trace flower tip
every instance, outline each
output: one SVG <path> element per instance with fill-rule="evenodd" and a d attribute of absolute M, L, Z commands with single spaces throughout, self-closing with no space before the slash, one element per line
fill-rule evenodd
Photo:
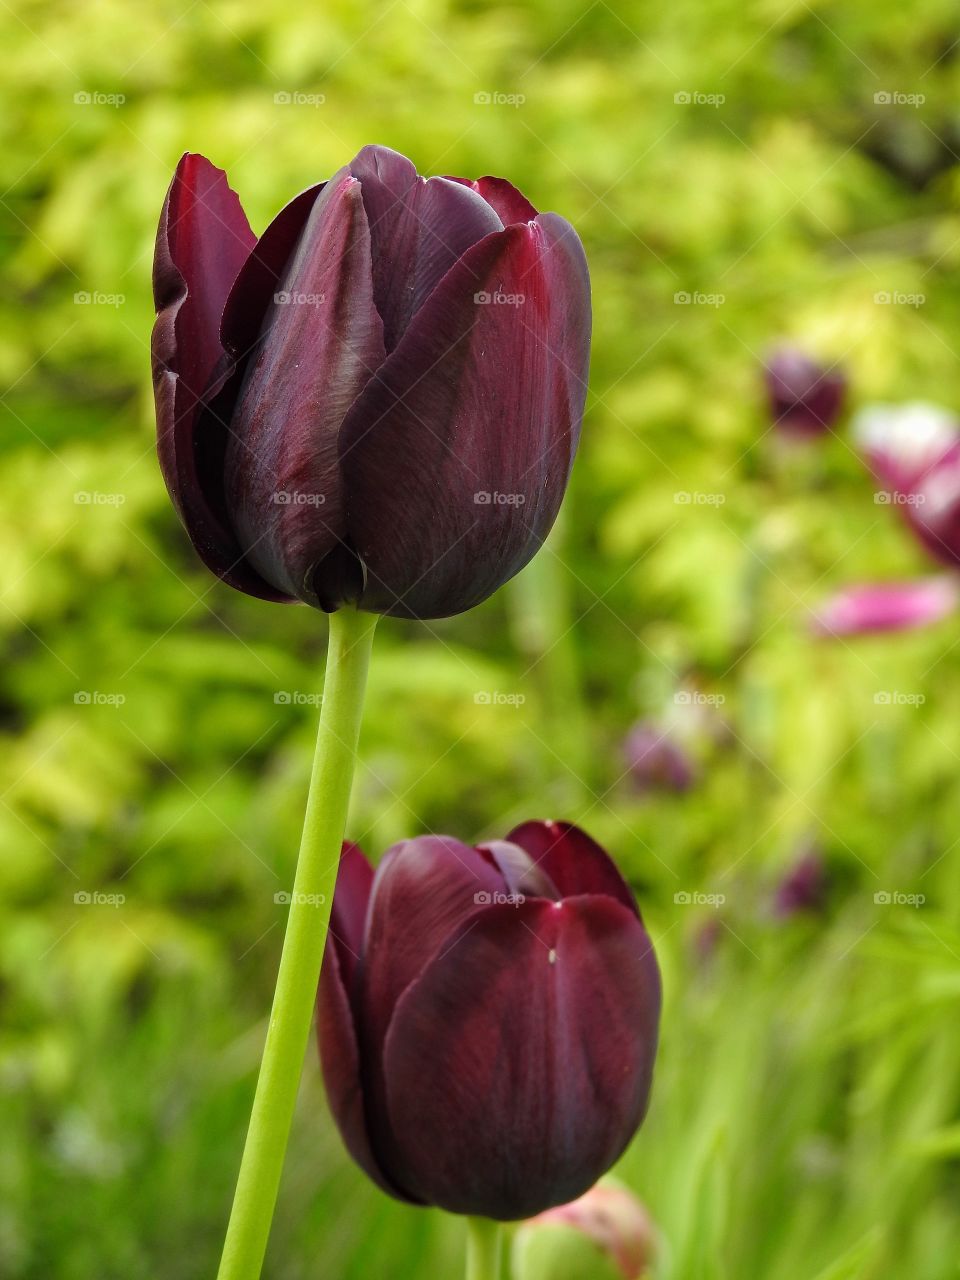
<path fill-rule="evenodd" d="M 577 1200 L 546 1211 L 522 1224 L 515 1238 L 512 1261 L 516 1280 L 564 1280 L 576 1276 L 578 1280 L 639 1280 L 648 1274 L 656 1251 L 656 1234 L 650 1215 L 641 1201 L 617 1179 L 605 1178 Z"/>

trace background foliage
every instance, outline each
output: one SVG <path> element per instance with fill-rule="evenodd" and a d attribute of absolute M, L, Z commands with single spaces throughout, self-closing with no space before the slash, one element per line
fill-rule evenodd
<path fill-rule="evenodd" d="M 470 615 L 437 625 L 382 624 L 349 833 L 373 854 L 422 829 L 490 837 L 524 816 L 570 816 L 604 842 L 636 884 L 667 983 L 664 1036 L 651 1117 L 620 1168 L 661 1225 L 663 1279 L 941 1280 L 958 1275 L 960 948 L 957 887 L 960 715 L 956 622 L 909 637 L 827 644 L 809 637 L 806 611 L 835 585 L 917 572 L 923 558 L 873 489 L 843 432 L 798 457 L 769 433 L 757 370 L 767 344 L 785 334 L 849 370 L 856 400 L 928 398 L 959 408 L 960 177 L 956 11 L 946 0 L 829 5 L 786 0 L 481 4 L 473 0 L 294 3 L 21 0 L 3 8 L 2 221 L 0 552 L 0 880 L 0 1106 L 0 1274 L 16 1280 L 200 1280 L 213 1274 L 241 1144 L 275 971 L 307 776 L 326 624 L 306 609 L 263 606 L 209 579 L 177 525 L 155 465 L 148 369 L 151 246 L 162 197 L 179 153 L 199 149 L 227 168 L 257 231 L 284 201 L 375 139 L 408 153 L 423 172 L 503 173 L 579 227 L 593 268 L 596 317 L 591 399 L 563 531 L 516 583 Z M 459 1224 L 388 1202 L 343 1155 L 310 1065 L 267 1267 L 278 1280 L 457 1274 Z M 695 736 L 703 779 L 689 795 L 639 798 L 624 776 L 621 739 L 638 714 L 677 716 L 700 705 L 727 727 Z M 832 885 L 825 918 L 775 921 L 771 887 L 808 840 L 823 847 Z M 922 906 L 874 901 L 877 893 L 924 895 Z M 918 305 L 877 303 L 882 292 L 924 296 Z M 275 101 L 275 94 L 324 95 L 322 104 Z M 923 103 L 876 101 L 876 94 L 923 95 Z M 480 93 L 522 96 L 522 103 L 474 101 Z"/>

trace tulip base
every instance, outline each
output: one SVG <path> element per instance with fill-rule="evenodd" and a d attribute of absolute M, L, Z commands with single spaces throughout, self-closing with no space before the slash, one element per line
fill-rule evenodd
<path fill-rule="evenodd" d="M 467 1255 L 466 1280 L 500 1280 L 502 1272 L 502 1226 L 499 1222 L 479 1217 L 466 1218 L 468 1236 L 467 1241 Z"/>
<path fill-rule="evenodd" d="M 313 1013 L 348 810 L 370 654 L 377 616 L 344 609 L 330 616 L 330 638 L 319 730 L 302 837 L 274 998 L 239 1176 L 217 1280 L 256 1280 L 260 1275 L 281 1176 Z"/>

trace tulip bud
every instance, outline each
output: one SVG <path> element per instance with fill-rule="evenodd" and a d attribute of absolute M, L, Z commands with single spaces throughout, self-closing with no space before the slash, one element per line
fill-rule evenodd
<path fill-rule="evenodd" d="M 637 1197 L 618 1181 L 608 1177 L 576 1201 L 547 1211 L 521 1225 L 514 1239 L 512 1260 L 514 1280 L 638 1280 L 647 1275 L 654 1256 L 655 1232 L 648 1213 Z"/>
<path fill-rule="evenodd" d="M 160 463 L 171 497 L 201 558 L 221 579 L 249 594 L 276 601 L 300 600 L 330 612 L 347 602 L 371 612 L 421 618 L 449 616 L 482 601 L 523 567 L 539 548 L 558 513 L 578 443 L 586 388 L 590 331 L 589 279 L 582 246 L 572 227 L 556 214 L 539 212 L 504 179 L 420 178 L 409 160 L 384 147 L 369 146 L 328 181 L 303 192 L 281 211 L 258 241 L 223 173 L 198 154 L 182 157 L 164 204 L 155 258 L 153 361 Z"/>
<path fill-rule="evenodd" d="M 955 414 L 934 404 L 915 403 L 902 405 L 871 405 L 862 410 L 853 421 L 853 433 L 882 488 L 875 496 L 878 503 L 895 507 L 931 556 L 954 569 L 960 564 L 960 428 Z"/>
<path fill-rule="evenodd" d="M 499 1220 L 522 1219 L 583 1194 L 617 1160 L 638 1127 L 647 1109 L 657 1040 L 661 989 L 654 952 L 631 893 L 611 860 L 589 837 L 568 823 L 526 822 L 502 840 L 472 849 L 449 837 L 421 836 L 392 847 L 374 873 L 359 849 L 348 845 L 341 860 L 318 996 L 320 1058 L 331 1109 L 350 1154 L 381 1188 L 400 1199 Z"/>
<path fill-rule="evenodd" d="M 640 721 L 630 732 L 625 743 L 624 750 L 631 780 L 640 791 L 663 790 L 686 791 L 694 784 L 696 771 L 692 759 L 673 738 L 669 729 L 648 721 Z"/>
<path fill-rule="evenodd" d="M 932 624 L 955 611 L 960 603 L 960 584 L 954 576 L 941 576 L 908 582 L 853 586 L 844 589 L 825 600 L 817 609 L 811 619 L 813 630 L 821 635 L 838 636 L 908 630 Z"/>
<path fill-rule="evenodd" d="M 810 847 L 798 857 L 781 879 L 776 888 L 774 900 L 774 914 L 781 919 L 806 913 L 815 914 L 823 910 L 826 902 L 827 886 L 827 872 L 823 857 L 818 848 Z"/>
<path fill-rule="evenodd" d="M 846 380 L 840 372 L 824 367 L 795 348 L 783 347 L 772 353 L 766 362 L 765 375 L 770 414 L 776 427 L 794 437 L 809 438 L 828 432 L 839 418 L 846 392 Z"/>

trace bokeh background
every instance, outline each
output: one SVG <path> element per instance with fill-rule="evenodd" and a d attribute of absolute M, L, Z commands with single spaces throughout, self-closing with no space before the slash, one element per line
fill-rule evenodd
<path fill-rule="evenodd" d="M 661 958 L 667 995 L 653 1110 L 619 1171 L 648 1204 L 663 1237 L 657 1276 L 677 1280 L 945 1280 L 958 1274 L 960 1011 L 960 633 L 956 619 L 911 635 L 829 642 L 810 636 L 808 611 L 836 586 L 921 572 L 925 558 L 874 488 L 843 426 L 804 451 L 783 449 L 764 408 L 759 367 L 769 343 L 786 336 L 848 371 L 852 402 L 929 398 L 960 410 L 960 58 L 955 7 L 943 0 L 832 5 L 777 0 L 486 4 L 463 0 L 88 3 L 18 0 L 2 10 L 0 401 L 0 735 L 0 1274 L 13 1280 L 198 1280 L 214 1275 L 271 997 L 309 767 L 326 636 L 321 615 L 249 600 L 206 575 L 176 521 L 155 464 L 148 360 L 151 242 L 175 160 L 189 147 L 225 166 L 257 232 L 291 195 L 337 168 L 368 140 L 406 151 L 424 173 L 503 174 L 578 226 L 594 273 L 595 339 L 587 423 L 561 530 L 531 568 L 477 611 L 445 623 L 381 624 L 349 831 L 372 855 L 420 830 L 488 838 L 528 815 L 573 818 L 606 844 L 635 885 Z M 351 1165 L 336 1138 L 310 1057 L 266 1269 L 277 1280 L 458 1275 L 461 1224 L 388 1201 Z M 640 716 L 675 727 L 700 768 L 690 791 L 640 794 L 625 771 L 623 737 Z M 829 883 L 822 911 L 778 918 L 772 904 L 777 882 L 810 844 L 820 849 Z"/>

